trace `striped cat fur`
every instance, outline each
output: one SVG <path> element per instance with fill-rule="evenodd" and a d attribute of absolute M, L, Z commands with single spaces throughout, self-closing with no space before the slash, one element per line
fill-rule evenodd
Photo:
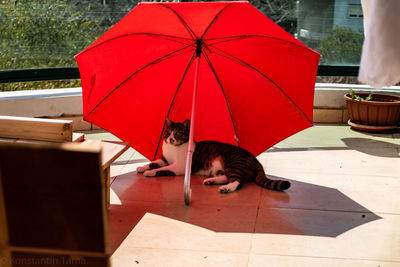
<path fill-rule="evenodd" d="M 203 183 L 206 185 L 221 185 L 218 190 L 222 193 L 230 193 L 240 188 L 245 183 L 254 181 L 257 185 L 271 190 L 282 191 L 290 188 L 290 182 L 283 180 L 275 180 L 267 178 L 261 164 L 253 154 L 242 148 L 229 144 L 213 141 L 202 141 L 193 143 L 195 148 L 193 153 L 191 174 L 200 175 L 206 177 Z M 190 121 L 186 120 L 182 123 L 170 121 L 167 117 L 166 122 L 166 130 L 164 131 L 163 154 L 162 158 L 144 166 L 137 168 L 137 172 L 142 173 L 146 176 L 150 177 L 155 176 L 184 175 L 188 145 L 190 125 Z"/>

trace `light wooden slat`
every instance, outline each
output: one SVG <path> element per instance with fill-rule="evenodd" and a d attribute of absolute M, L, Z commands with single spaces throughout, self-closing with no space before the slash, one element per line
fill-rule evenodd
<path fill-rule="evenodd" d="M 88 145 L 101 145 L 102 149 L 102 158 L 101 156 L 102 167 L 104 171 L 105 179 L 106 201 L 108 207 L 110 203 L 110 172 L 111 164 L 131 146 L 128 142 L 108 141 L 90 140 L 86 140 L 81 144 Z"/>
<path fill-rule="evenodd" d="M 102 148 L 102 165 L 103 169 L 109 168 L 112 162 L 113 162 L 120 156 L 130 147 L 128 142 L 112 141 L 87 140 L 86 140 L 82 143 L 87 145 L 96 144 L 100 144 Z"/>
<path fill-rule="evenodd" d="M 60 142 L 67 141 L 72 142 L 72 121 L 68 120 L 43 119 L 37 118 L 17 117 L 9 116 L 0 116 L 0 137 L 29 139 L 47 141 L 56 141 Z"/>
<path fill-rule="evenodd" d="M 4 138 L 0 137 L 0 142 L 5 143 L 14 143 L 18 140 L 15 138 Z"/>
<path fill-rule="evenodd" d="M 48 144 L 49 142 L 50 141 L 37 140 L 27 139 L 23 139 L 5 138 L 0 138 L 0 143 L 17 143 L 36 144 Z M 82 133 L 73 133 L 73 138 L 72 142 L 79 143 L 84 141 L 84 139 L 85 135 Z"/>

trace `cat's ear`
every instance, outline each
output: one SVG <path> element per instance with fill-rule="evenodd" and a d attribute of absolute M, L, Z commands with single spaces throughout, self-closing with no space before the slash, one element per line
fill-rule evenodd
<path fill-rule="evenodd" d="M 186 128 L 190 128 L 190 121 L 191 120 L 187 119 L 183 122 L 183 124 L 185 127 Z"/>
<path fill-rule="evenodd" d="M 172 123 L 168 118 L 169 117 L 166 117 L 165 122 L 167 127 L 169 127 L 173 124 Z"/>

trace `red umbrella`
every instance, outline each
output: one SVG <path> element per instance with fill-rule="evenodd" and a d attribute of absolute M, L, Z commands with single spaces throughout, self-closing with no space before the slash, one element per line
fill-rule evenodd
<path fill-rule="evenodd" d="M 278 142 L 299 131 L 313 125 L 313 101 L 315 78 L 320 55 L 302 44 L 247 2 L 145 3 L 139 4 L 118 23 L 76 57 L 80 70 L 83 94 L 84 119 L 105 129 L 131 144 L 133 148 L 150 160 L 160 156 L 165 117 L 173 121 L 181 121 L 191 117 L 191 135 L 196 141 L 213 140 L 241 146 L 256 156 Z M 185 181 L 185 198 L 188 183 Z"/>

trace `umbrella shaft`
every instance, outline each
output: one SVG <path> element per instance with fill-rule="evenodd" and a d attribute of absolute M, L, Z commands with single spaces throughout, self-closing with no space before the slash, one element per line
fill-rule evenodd
<path fill-rule="evenodd" d="M 192 104 L 191 115 L 190 126 L 189 139 L 188 152 L 192 152 L 192 154 L 194 150 L 193 145 L 194 145 L 193 140 L 194 131 L 196 107 L 197 89 L 198 82 L 199 62 L 200 58 L 198 57 L 196 57 L 195 62 L 195 72 L 194 83 L 192 100 Z"/>
<path fill-rule="evenodd" d="M 192 162 L 192 157 L 194 149 L 194 145 L 193 138 L 195 121 L 196 103 L 197 88 L 198 82 L 199 63 L 200 57 L 196 57 L 195 62 L 195 71 L 194 84 L 192 101 L 191 120 L 190 126 L 189 141 L 186 162 L 185 175 L 184 186 L 184 190 L 185 202 L 188 206 L 190 202 L 191 191 L 190 186 L 191 168 Z"/>

